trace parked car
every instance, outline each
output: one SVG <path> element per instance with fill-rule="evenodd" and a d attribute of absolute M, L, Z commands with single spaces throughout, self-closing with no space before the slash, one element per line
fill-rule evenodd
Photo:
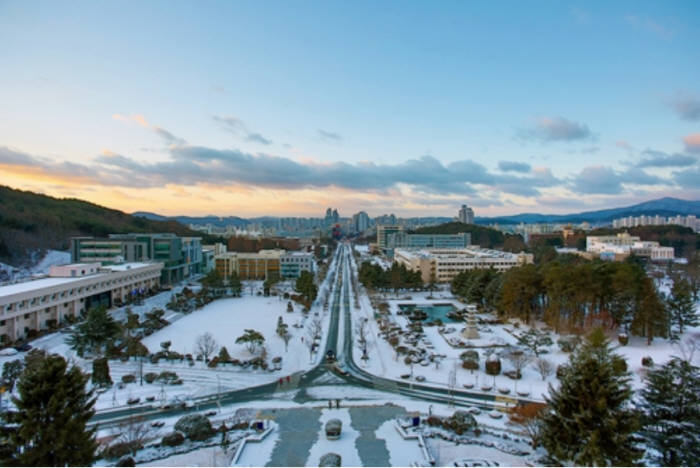
<path fill-rule="evenodd" d="M 18 354 L 18 351 L 14 348 L 6 348 L 1 350 L 0 351 L 0 356 L 12 356 Z"/>
<path fill-rule="evenodd" d="M 17 351 L 24 352 L 30 351 L 33 347 L 30 345 L 25 343 L 26 344 L 19 345 L 14 347 Z"/>

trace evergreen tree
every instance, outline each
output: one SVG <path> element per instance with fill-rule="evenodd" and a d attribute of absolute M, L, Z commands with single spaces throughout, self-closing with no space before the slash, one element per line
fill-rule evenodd
<path fill-rule="evenodd" d="M 647 344 L 651 344 L 654 337 L 658 336 L 663 337 L 667 337 L 668 325 L 668 314 L 664 304 L 657 292 L 652 279 L 645 276 L 642 280 L 637 306 L 633 316 L 630 329 L 632 333 L 638 336 L 645 336 L 647 339 Z"/>
<path fill-rule="evenodd" d="M 314 277 L 312 273 L 306 270 L 303 270 L 300 275 L 297 279 L 295 285 L 295 290 L 303 296 L 306 301 L 307 306 L 310 306 L 315 299 L 317 295 L 317 287 L 314 282 Z"/>
<path fill-rule="evenodd" d="M 651 370 L 646 377 L 646 386 L 641 392 L 641 400 L 639 406 L 643 426 L 641 432 L 649 447 L 654 450 L 650 453 L 652 462 L 667 466 L 700 466 L 700 369 L 687 361 L 674 357 L 670 362 L 659 368 Z"/>
<path fill-rule="evenodd" d="M 120 326 L 107 311 L 106 307 L 97 307 L 89 310 L 85 320 L 77 326 L 76 330 L 68 337 L 67 342 L 82 358 L 86 352 L 94 352 L 101 354 L 115 339 L 120 332 Z"/>
<path fill-rule="evenodd" d="M 674 282 L 668 302 L 668 309 L 670 317 L 671 327 L 671 332 L 670 334 L 672 339 L 679 339 L 686 327 L 692 327 L 698 325 L 698 320 L 690 284 L 685 279 L 677 278 Z"/>
<path fill-rule="evenodd" d="M 16 380 L 19 378 L 23 369 L 23 364 L 21 360 L 17 359 L 16 360 L 5 362 L 2 369 L 2 385 L 7 387 L 6 390 L 11 393 L 13 391 Z"/>
<path fill-rule="evenodd" d="M 231 357 L 226 347 L 224 346 L 220 349 L 218 357 L 220 363 L 226 363 L 230 362 L 232 358 Z"/>
<path fill-rule="evenodd" d="M 241 295 L 242 285 L 238 273 L 234 271 L 229 277 L 229 286 L 231 289 L 233 296 L 237 297 Z"/>
<path fill-rule="evenodd" d="M 634 411 L 628 406 L 632 392 L 629 383 L 629 373 L 615 365 L 617 355 L 612 353 L 602 331 L 597 328 L 571 357 L 568 364 L 564 367 L 559 389 L 549 387 L 550 396 L 546 398 L 549 408 L 543 417 L 542 443 L 553 462 L 560 464 L 628 466 L 634 464 L 641 454 L 634 446 L 631 435 L 637 428 L 637 421 Z"/>
<path fill-rule="evenodd" d="M 93 361 L 93 365 L 92 380 L 93 384 L 99 386 L 109 386 L 113 384 L 109 371 L 109 367 L 107 358 L 98 358 Z"/>
<path fill-rule="evenodd" d="M 87 429 L 87 423 L 94 414 L 93 406 L 95 402 L 91 392 L 86 390 L 87 377 L 75 366 L 68 368 L 67 362 L 60 355 L 47 355 L 42 351 L 34 351 L 25 360 L 25 368 L 17 383 L 19 396 L 12 399 L 18 411 L 8 414 L 9 421 L 17 425 L 17 430 L 10 434 L 11 445 L 15 449 L 10 464 L 22 466 L 90 466 L 94 460 L 97 446 L 94 437 L 95 429 Z"/>

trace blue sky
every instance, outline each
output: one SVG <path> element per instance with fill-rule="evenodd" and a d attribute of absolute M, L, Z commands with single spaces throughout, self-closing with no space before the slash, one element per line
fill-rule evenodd
<path fill-rule="evenodd" d="M 0 0 L 0 182 L 57 196 L 74 196 L 128 211 L 147 210 L 168 214 L 319 215 L 331 204 L 347 215 L 362 209 L 373 215 L 389 212 L 404 215 L 452 215 L 463 202 L 475 206 L 477 214 L 492 215 L 529 211 L 566 212 L 628 204 L 664 195 L 700 199 L 700 3 L 696 2 L 162 2 L 41 2 Z"/>

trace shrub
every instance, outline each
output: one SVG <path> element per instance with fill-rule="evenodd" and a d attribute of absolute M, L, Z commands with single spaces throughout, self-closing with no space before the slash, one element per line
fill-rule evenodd
<path fill-rule="evenodd" d="M 175 425 L 175 430 L 182 432 L 186 437 L 192 440 L 204 440 L 210 437 L 215 433 L 208 418 L 200 414 L 191 414 L 183 417 L 178 420 Z"/>
<path fill-rule="evenodd" d="M 647 367 L 653 367 L 654 363 L 652 358 L 650 356 L 646 356 L 642 358 L 641 362 L 642 366 Z"/>
<path fill-rule="evenodd" d="M 126 374 L 121 377 L 122 382 L 125 383 L 131 383 L 135 382 L 136 379 L 134 375 L 130 374 Z"/>
<path fill-rule="evenodd" d="M 158 375 L 157 373 L 149 372 L 144 375 L 144 380 L 149 384 L 153 383 L 158 377 Z"/>
<path fill-rule="evenodd" d="M 468 370 L 472 371 L 477 370 L 479 369 L 479 365 L 478 361 L 468 360 L 466 360 L 462 362 L 462 368 Z"/>
<path fill-rule="evenodd" d="M 500 374 L 501 370 L 501 362 L 499 358 L 495 355 L 491 355 L 487 360 L 485 364 L 485 370 L 488 375 L 496 375 Z"/>
<path fill-rule="evenodd" d="M 219 360 L 218 356 L 216 356 L 210 360 L 207 364 L 208 367 L 213 368 L 217 367 Z"/>
<path fill-rule="evenodd" d="M 556 369 L 556 377 L 560 379 L 562 378 L 565 372 L 566 365 L 558 365 Z"/>
<path fill-rule="evenodd" d="M 619 334 L 618 337 L 618 342 L 623 346 L 627 345 L 629 341 L 629 336 L 626 334 Z"/>
<path fill-rule="evenodd" d="M 479 359 L 479 354 L 477 351 L 473 350 L 468 350 L 460 354 L 460 359 L 465 360 L 478 361 Z"/>
<path fill-rule="evenodd" d="M 134 446 L 135 442 L 118 442 L 111 445 L 104 450 L 102 454 L 103 457 L 109 459 L 114 459 L 123 457 L 128 455 L 132 453 Z"/>
<path fill-rule="evenodd" d="M 477 423 L 473 415 L 465 411 L 456 411 L 452 416 L 443 420 L 442 424 L 445 429 L 450 430 L 460 435 L 470 430 L 475 430 L 477 427 Z"/>
<path fill-rule="evenodd" d="M 135 467 L 135 460 L 130 456 L 126 456 L 119 459 L 115 466 L 118 467 Z"/>
<path fill-rule="evenodd" d="M 426 423 L 430 426 L 434 426 L 432 427 L 438 426 L 442 426 L 442 419 L 436 416 L 431 415 L 427 418 Z"/>
<path fill-rule="evenodd" d="M 619 373 L 623 373 L 627 371 L 627 363 L 624 357 L 617 355 L 618 356 L 614 356 L 612 364 L 613 364 L 613 368 L 615 372 Z"/>
<path fill-rule="evenodd" d="M 178 446 L 184 443 L 185 437 L 181 432 L 175 431 L 165 435 L 162 439 L 161 444 L 165 446 Z"/>
<path fill-rule="evenodd" d="M 168 383 L 170 381 L 177 380 L 178 376 L 175 372 L 169 371 L 162 371 L 158 376 L 158 380 Z"/>

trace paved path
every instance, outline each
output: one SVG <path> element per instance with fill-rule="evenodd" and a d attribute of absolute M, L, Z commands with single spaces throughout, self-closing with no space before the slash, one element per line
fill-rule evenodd
<path fill-rule="evenodd" d="M 392 406 L 381 406 L 379 407 L 353 407 L 349 409 L 351 418 L 351 424 L 354 429 L 361 433 L 360 437 L 356 441 L 356 446 L 362 462 L 362 465 L 366 467 L 383 466 L 390 466 L 390 455 L 384 439 L 377 439 L 375 432 L 386 421 L 399 417 L 406 416 L 406 412 L 404 408 Z"/>
<path fill-rule="evenodd" d="M 317 440 L 321 425 L 320 421 L 321 411 L 316 409 L 301 408 L 299 409 L 287 409 L 271 411 L 266 411 L 265 414 L 273 416 L 274 420 L 279 426 L 279 438 L 273 450 L 269 461 L 266 466 L 305 466 L 311 448 Z"/>

